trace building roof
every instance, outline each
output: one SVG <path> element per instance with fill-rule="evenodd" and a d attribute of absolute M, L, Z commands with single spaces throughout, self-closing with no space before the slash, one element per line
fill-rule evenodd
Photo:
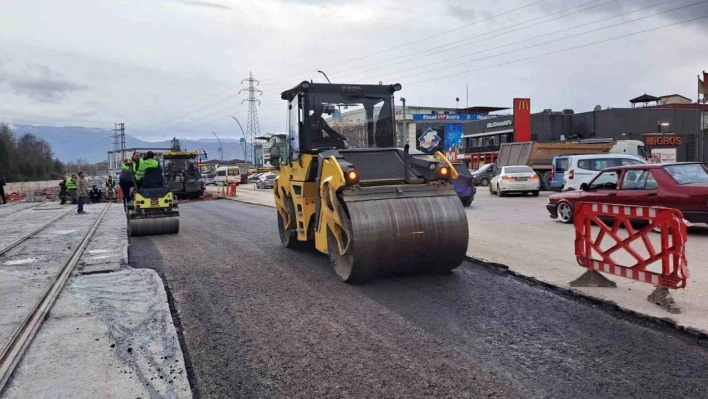
<path fill-rule="evenodd" d="M 682 95 L 676 94 L 671 94 L 669 95 L 664 95 L 660 97 L 662 99 L 672 97 L 680 97 L 689 101 L 693 101 L 691 99 Z"/>
<path fill-rule="evenodd" d="M 661 100 L 659 99 L 661 98 L 646 94 L 644 94 L 629 101 L 631 103 L 645 103 L 657 101 L 657 102 Z"/>
<path fill-rule="evenodd" d="M 476 113 L 487 114 L 491 112 L 506 110 L 510 109 L 510 107 L 483 106 L 471 106 L 473 107 L 462 108 L 458 110 L 458 113 Z"/>

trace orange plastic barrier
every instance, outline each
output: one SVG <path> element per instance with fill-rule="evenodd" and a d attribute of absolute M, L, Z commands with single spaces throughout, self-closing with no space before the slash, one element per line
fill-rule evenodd
<path fill-rule="evenodd" d="M 579 202 L 575 209 L 575 226 L 576 232 L 575 253 L 578 264 L 585 268 L 648 283 L 654 286 L 669 288 L 684 288 L 689 277 L 688 265 L 685 254 L 685 244 L 687 240 L 687 225 L 680 210 L 661 207 L 630 206 Z M 627 266 L 617 264 L 611 255 L 623 249 L 636 260 L 635 264 Z M 660 248 L 655 248 L 649 236 L 655 228 L 660 228 Z M 639 240 L 644 244 L 649 256 L 645 257 L 633 248 L 632 244 Z M 617 243 L 606 250 L 601 248 L 604 238 L 609 236 Z M 648 266 L 657 261 L 661 261 L 661 274 L 647 270 Z M 648 224 L 640 229 L 635 229 L 631 222 L 642 220 Z M 621 227 L 625 227 L 627 237 L 623 238 L 618 234 Z M 599 233 L 593 237 L 592 224 L 599 226 Z M 603 222 L 609 218 L 614 218 L 611 226 Z M 594 254 L 599 254 L 599 260 Z"/>
<path fill-rule="evenodd" d="M 237 185 L 235 184 L 231 184 L 229 188 L 229 196 L 234 197 L 236 196 Z"/>

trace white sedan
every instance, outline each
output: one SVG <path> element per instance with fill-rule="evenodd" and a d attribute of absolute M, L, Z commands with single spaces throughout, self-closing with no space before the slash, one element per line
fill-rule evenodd
<path fill-rule="evenodd" d="M 540 186 L 540 180 L 538 175 L 530 167 L 523 165 L 517 166 L 508 166 L 502 167 L 499 173 L 492 178 L 489 185 L 490 194 L 496 194 L 501 197 L 510 192 L 515 192 L 524 194 L 531 193 L 535 196 L 539 196 Z"/>

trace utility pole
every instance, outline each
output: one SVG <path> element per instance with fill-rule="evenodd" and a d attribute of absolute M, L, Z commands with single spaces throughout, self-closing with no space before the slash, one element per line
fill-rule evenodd
<path fill-rule="evenodd" d="M 244 79 L 241 83 L 248 82 L 248 88 L 240 90 L 239 93 L 246 90 L 248 93 L 248 98 L 243 100 L 242 103 L 247 101 L 249 103 L 248 108 L 247 127 L 245 137 L 245 150 L 244 157 L 247 164 L 251 161 L 251 165 L 255 163 L 254 155 L 248 146 L 253 149 L 255 138 L 260 136 L 260 131 L 256 103 L 260 104 L 260 100 L 256 99 L 256 93 L 262 96 L 262 90 L 255 88 L 260 83 L 252 75 L 250 71 L 248 79 Z"/>
<path fill-rule="evenodd" d="M 125 128 L 124 123 L 119 123 L 120 129 L 120 139 L 121 163 L 125 158 L 125 151 L 126 147 L 125 134 Z"/>

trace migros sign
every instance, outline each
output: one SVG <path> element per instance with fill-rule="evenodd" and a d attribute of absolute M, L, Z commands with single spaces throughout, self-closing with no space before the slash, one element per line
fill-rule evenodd
<path fill-rule="evenodd" d="M 646 142 L 646 146 L 680 146 L 682 143 L 682 138 L 678 136 L 658 136 L 654 137 L 647 137 Z"/>

